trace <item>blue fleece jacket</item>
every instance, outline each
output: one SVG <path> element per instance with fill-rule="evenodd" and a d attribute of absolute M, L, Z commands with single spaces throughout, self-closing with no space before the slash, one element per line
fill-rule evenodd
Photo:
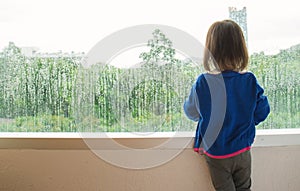
<path fill-rule="evenodd" d="M 232 71 L 226 71 L 219 74 L 201 74 L 193 85 L 189 96 L 184 104 L 184 111 L 188 118 L 198 122 L 195 138 L 194 148 L 198 148 L 203 149 L 208 156 L 216 158 L 227 158 L 238 154 L 250 148 L 255 138 L 255 126 L 266 119 L 270 111 L 270 109 L 267 97 L 263 94 L 264 92 L 263 88 L 259 85 L 256 78 L 253 73 L 248 72 L 244 73 L 240 73 Z"/>

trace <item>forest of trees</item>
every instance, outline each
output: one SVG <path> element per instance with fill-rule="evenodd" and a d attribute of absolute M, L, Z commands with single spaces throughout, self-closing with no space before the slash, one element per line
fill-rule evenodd
<path fill-rule="evenodd" d="M 141 62 L 139 67 L 125 69 L 99 63 L 88 68 L 81 64 L 84 55 L 59 53 L 46 55 L 42 54 L 29 57 L 22 54 L 21 49 L 12 42 L 0 52 L 0 131 L 19 132 L 76 132 L 81 131 L 104 132 L 163 131 L 195 131 L 195 124 L 186 119 L 182 110 L 183 101 L 189 93 L 192 84 L 199 73 L 204 71 L 201 65 L 196 65 L 188 61 L 176 59 L 176 52 L 172 47 L 172 42 L 159 30 L 154 30 L 153 38 L 148 41 L 149 51 L 140 54 Z M 300 128 L 300 45 L 296 45 L 275 55 L 266 55 L 262 52 L 251 55 L 249 70 L 256 75 L 261 85 L 265 88 L 265 92 L 269 99 L 271 107 L 271 113 L 268 119 L 257 128 Z"/>
<path fill-rule="evenodd" d="M 287 49 L 281 50 L 278 54 L 274 55 L 265 55 L 263 52 L 256 54 L 251 55 L 250 65 L 250 69 L 257 77 L 261 85 L 265 88 L 265 92 L 268 97 L 271 107 L 271 112 L 267 120 L 258 127 L 263 128 L 300 128 L 300 59 L 300 43 Z"/>

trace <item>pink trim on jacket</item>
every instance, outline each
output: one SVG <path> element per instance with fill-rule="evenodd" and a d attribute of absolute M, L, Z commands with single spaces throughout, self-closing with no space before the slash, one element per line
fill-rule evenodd
<path fill-rule="evenodd" d="M 204 150 L 204 152 L 203 150 L 204 154 L 212 158 L 219 159 L 223 159 L 232 157 L 242 153 L 251 149 L 251 146 L 249 146 L 245 148 L 230 154 L 217 156 L 209 154 L 209 153 Z"/>

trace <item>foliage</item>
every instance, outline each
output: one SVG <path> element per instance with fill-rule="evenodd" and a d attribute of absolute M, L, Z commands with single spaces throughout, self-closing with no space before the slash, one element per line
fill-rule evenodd
<path fill-rule="evenodd" d="M 174 48 L 172 48 L 172 41 L 166 37 L 166 36 L 161 30 L 157 29 L 151 34 L 153 35 L 153 39 L 149 40 L 147 45 L 151 48 L 149 52 L 144 52 L 140 54 L 140 58 L 142 58 L 144 62 L 148 65 L 152 64 L 155 65 L 162 63 L 166 63 L 173 64 L 180 62 L 180 60 L 176 59 L 175 56 L 176 53 Z"/>
<path fill-rule="evenodd" d="M 7 121 L 4 123 L 0 123 L 0 130 L 2 131 L 6 131 L 27 132 L 76 132 L 77 128 L 73 120 L 69 118 L 67 118 L 63 116 L 56 116 L 47 115 L 43 116 L 33 116 L 17 117 L 13 120 Z"/>
<path fill-rule="evenodd" d="M 26 57 L 22 55 L 20 49 L 11 42 L 8 47 L 4 49 L 0 55 L 1 71 L 0 75 L 3 80 L 0 84 L 1 91 L 0 92 L 0 117 L 5 118 L 14 118 L 20 116 L 37 116 L 41 114 L 56 115 L 64 115 L 66 118 L 72 115 L 73 92 L 75 87 L 76 74 L 79 60 L 82 58 L 71 55 L 65 56 L 61 54 L 39 56 L 33 57 Z"/>
<path fill-rule="evenodd" d="M 251 55 L 250 70 L 255 73 L 257 77 L 259 82 L 265 89 L 265 93 L 268 97 L 270 103 L 271 109 L 271 114 L 263 124 L 258 127 L 261 128 L 298 128 L 300 119 L 299 113 L 300 105 L 300 73 L 299 69 L 300 61 L 300 45 L 297 45 L 285 50 L 281 50 L 279 54 L 273 55 L 266 55 L 262 52 L 258 54 Z"/>
<path fill-rule="evenodd" d="M 182 111 L 182 105 L 185 98 L 189 94 L 190 87 L 197 75 L 203 71 L 202 67 L 176 58 L 176 51 L 172 47 L 172 41 L 161 31 L 157 29 L 153 33 L 153 38 L 148 41 L 149 51 L 141 53 L 140 57 L 143 61 L 139 67 L 126 69 L 121 69 L 105 64 L 99 63 L 87 68 L 80 62 L 84 55 L 71 53 L 39 54 L 33 57 L 28 57 L 22 54 L 21 49 L 11 42 L 0 54 L 0 131 L 53 132 L 72 132 L 77 131 L 104 132 L 165 131 L 187 131 L 195 129 L 195 125 L 185 117 Z M 259 82 L 264 88 L 271 105 L 271 113 L 267 120 L 258 126 L 258 128 L 298 128 L 300 124 L 300 75 L 299 71 L 300 59 L 300 44 L 284 50 L 275 55 L 266 55 L 262 52 L 251 55 L 249 68 L 257 77 Z"/>

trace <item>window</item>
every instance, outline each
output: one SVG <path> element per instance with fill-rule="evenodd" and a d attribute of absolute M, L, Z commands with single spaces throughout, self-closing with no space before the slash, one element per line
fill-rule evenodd
<path fill-rule="evenodd" d="M 102 19 L 109 15 L 106 9 L 103 13 L 93 6 L 79 2 L 72 2 L 74 9 L 69 10 L 69 5 L 58 2 L 48 2 L 50 9 L 57 9 L 56 14 L 46 11 L 40 3 L 31 0 L 32 6 L 24 4 L 24 9 L 16 11 L 15 17 L 10 12 L 19 6 L 13 1 L 2 1 L 5 19 L 0 20 L 0 25 L 3 30 L 0 41 L 4 45 L 0 53 L 0 131 L 19 132 L 75 132 L 82 131 L 103 132 L 194 131 L 195 124 L 187 120 L 182 110 L 182 104 L 196 76 L 203 71 L 202 67 L 193 64 L 172 46 L 172 39 L 165 35 L 163 30 L 150 31 L 148 45 L 135 50 L 134 62 L 144 62 L 137 67 L 131 67 L 123 63 L 111 64 L 116 62 L 117 58 L 108 64 L 100 63 L 87 67 L 82 64 L 87 52 L 92 45 L 98 41 L 98 33 L 102 34 L 102 38 L 122 28 L 142 23 L 160 23 L 176 27 L 189 33 L 203 42 L 209 25 L 214 21 L 229 18 L 237 21 L 244 31 L 251 56 L 249 70 L 256 74 L 260 83 L 264 88 L 271 105 L 271 115 L 257 128 L 300 128 L 300 44 L 298 20 L 299 14 L 294 2 L 290 0 L 284 2 L 285 10 L 279 2 L 272 2 L 272 6 L 267 3 L 258 1 L 233 1 L 225 4 L 205 3 L 194 1 L 189 4 L 180 4 L 176 2 L 168 2 L 174 6 L 156 0 L 146 5 L 150 8 L 142 12 L 144 6 L 139 1 L 133 2 L 139 9 L 133 9 L 128 12 L 117 8 L 111 3 L 103 4 L 110 10 L 115 10 L 125 17 L 123 19 L 113 15 L 111 19 Z M 29 35 L 31 39 L 21 32 L 20 26 L 27 29 L 34 35 Z M 160 59 L 169 64 L 161 65 L 153 65 L 151 61 Z M 83 10 L 81 6 L 93 11 L 86 12 L 85 16 L 77 16 Z M 90 40 L 90 44 L 84 42 L 85 37 Z M 39 14 L 45 21 L 34 16 Z M 48 34 L 49 39 L 41 34 Z M 34 22 L 33 17 L 41 23 Z M 113 21 L 117 27 L 112 27 Z M 75 36 L 83 33 L 85 36 Z M 66 9 L 71 12 L 65 14 Z M 153 14 L 153 18 L 146 16 Z M 34 14 L 28 12 L 32 9 Z M 151 7 L 156 10 L 151 12 Z M 124 4 L 121 0 L 118 4 Z M 79 27 L 82 21 L 83 27 Z M 54 6 L 59 3 L 60 7 Z"/>

